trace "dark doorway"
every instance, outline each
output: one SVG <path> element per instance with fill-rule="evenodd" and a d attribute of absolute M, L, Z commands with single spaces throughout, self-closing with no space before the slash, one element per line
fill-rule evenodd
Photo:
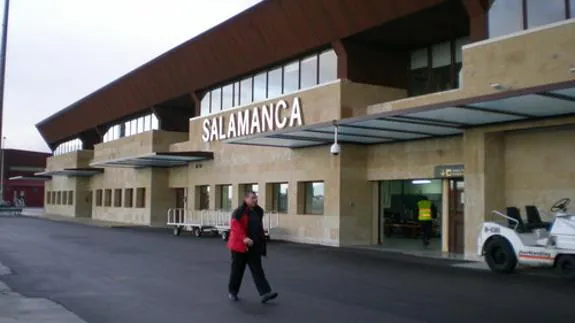
<path fill-rule="evenodd" d="M 464 253 L 464 239 L 465 241 L 464 232 L 464 182 L 463 178 L 449 179 L 449 252 L 456 253 Z"/>
<path fill-rule="evenodd" d="M 185 201 L 186 195 L 185 197 L 186 191 L 184 188 L 176 188 L 175 190 L 176 206 L 174 207 L 179 208 L 185 208 Z"/>

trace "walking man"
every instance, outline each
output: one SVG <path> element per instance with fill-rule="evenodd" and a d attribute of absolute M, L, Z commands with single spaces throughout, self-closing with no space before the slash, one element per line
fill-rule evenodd
<path fill-rule="evenodd" d="M 433 225 L 432 222 L 432 203 L 427 197 L 423 197 L 422 199 L 417 202 L 418 212 L 418 219 L 420 223 L 421 229 L 422 240 L 424 246 L 428 246 L 432 232 Z"/>
<path fill-rule="evenodd" d="M 233 301 L 237 301 L 239 292 L 246 266 L 249 266 L 253 278 L 258 291 L 261 297 L 261 302 L 265 303 L 278 297 L 278 294 L 272 290 L 268 282 L 263 269 L 261 260 L 262 256 L 266 256 L 267 251 L 266 240 L 263 224 L 263 209 L 257 205 L 257 195 L 253 192 L 249 192 L 245 194 L 243 204 L 232 212 L 231 225 L 229 238 L 227 246 L 231 251 L 232 264 L 228 288 L 229 294 L 229 298 Z"/>

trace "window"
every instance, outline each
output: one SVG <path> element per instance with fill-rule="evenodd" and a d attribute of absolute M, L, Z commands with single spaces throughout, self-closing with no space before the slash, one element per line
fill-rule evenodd
<path fill-rule="evenodd" d="M 325 83 L 333 81 L 337 79 L 337 56 L 334 50 L 330 48 L 330 50 L 324 52 L 319 55 L 319 83 Z"/>
<path fill-rule="evenodd" d="M 288 183 L 274 183 L 271 190 L 272 194 L 272 209 L 280 213 L 288 213 Z"/>
<path fill-rule="evenodd" d="M 63 154 L 80 150 L 82 150 L 83 144 L 83 142 L 79 139 L 75 139 L 68 141 L 61 144 L 53 151 L 54 155 L 59 155 Z"/>
<path fill-rule="evenodd" d="M 250 77 L 241 81 L 240 86 L 240 105 L 245 105 L 249 104 L 253 102 L 253 78 Z"/>
<path fill-rule="evenodd" d="M 229 85 L 224 86 L 222 90 L 222 110 L 224 110 L 232 108 L 233 104 L 233 84 L 229 84 Z"/>
<path fill-rule="evenodd" d="M 219 208 L 223 210 L 230 210 L 233 208 L 232 203 L 232 196 L 233 194 L 232 185 L 220 185 L 220 191 Z"/>
<path fill-rule="evenodd" d="M 122 207 L 122 189 L 114 189 L 114 199 L 113 204 L 114 202 L 114 207 Z"/>
<path fill-rule="evenodd" d="M 110 189 L 105 189 L 104 192 L 104 206 L 106 207 L 110 207 L 112 202 L 112 190 Z"/>
<path fill-rule="evenodd" d="M 253 92 L 253 98 L 254 102 L 265 100 L 267 97 L 267 73 L 264 72 L 259 74 L 254 77 Z"/>
<path fill-rule="evenodd" d="M 573 18 L 573 11 L 567 9 L 575 7 L 575 1 L 557 0 L 493 0 L 489 12 L 488 26 L 490 38 L 504 35 L 530 28 L 532 28 L 568 19 L 569 13 Z"/>
<path fill-rule="evenodd" d="M 317 85 L 318 81 L 318 69 L 317 54 L 309 57 L 305 58 L 301 61 L 301 81 L 300 88 L 306 88 L 311 87 Z"/>
<path fill-rule="evenodd" d="M 102 206 L 103 194 L 102 189 L 98 189 L 97 191 L 96 189 L 96 193 L 95 204 L 97 206 Z"/>
<path fill-rule="evenodd" d="M 62 203 L 62 192 L 58 191 L 57 194 L 57 203 L 55 204 L 61 205 Z"/>
<path fill-rule="evenodd" d="M 568 16 L 571 18 L 575 18 L 575 0 L 570 0 L 569 3 L 569 9 L 568 7 L 570 15 Z"/>
<path fill-rule="evenodd" d="M 523 29 L 522 0 L 495 0 L 492 4 L 489 11 L 488 24 L 489 37 L 497 37 L 518 31 Z"/>
<path fill-rule="evenodd" d="M 136 191 L 136 207 L 139 208 L 143 208 L 145 207 L 146 193 L 146 189 L 144 188 L 137 188 Z"/>
<path fill-rule="evenodd" d="M 221 88 L 217 88 L 211 91 L 211 113 L 216 113 L 221 111 L 221 97 L 222 93 Z"/>
<path fill-rule="evenodd" d="M 133 207 L 133 189 L 131 188 L 127 188 L 129 189 L 125 189 L 124 194 L 124 206 L 125 208 L 129 208 Z"/>
<path fill-rule="evenodd" d="M 410 82 L 409 91 L 410 96 L 414 96 L 443 91 L 455 88 L 459 85 L 459 74 L 462 58 L 461 49 L 468 41 L 467 37 L 461 38 L 432 45 L 428 48 L 423 48 L 412 51 L 410 63 L 410 73 L 409 78 Z"/>
<path fill-rule="evenodd" d="M 296 61 L 285 66 L 283 70 L 283 89 L 282 93 L 290 93 L 299 90 L 299 61 Z"/>
<path fill-rule="evenodd" d="M 45 198 L 46 204 L 51 204 L 51 193 L 50 191 L 46 191 Z"/>
<path fill-rule="evenodd" d="M 271 98 L 283 95 L 282 94 L 282 88 L 283 68 L 281 67 L 268 71 L 268 77 L 267 98 Z"/>
<path fill-rule="evenodd" d="M 547 0 L 543 1 L 539 0 L 527 0 L 525 9 L 527 14 L 527 28 L 531 28 L 552 23 L 566 19 L 566 8 L 564 0 Z"/>
<path fill-rule="evenodd" d="M 154 114 L 152 114 L 151 117 L 151 125 L 153 130 L 158 130 L 160 128 L 159 125 L 159 121 L 156 115 Z"/>
<path fill-rule="evenodd" d="M 198 186 L 196 187 L 197 195 L 197 202 L 196 209 L 201 210 L 205 210 L 209 209 L 210 199 L 210 186 L 208 185 L 201 185 L 203 186 Z"/>
<path fill-rule="evenodd" d="M 322 215 L 324 212 L 324 182 L 305 182 L 304 185 L 304 213 L 309 214 Z"/>
<path fill-rule="evenodd" d="M 143 117 L 144 121 L 144 131 L 150 131 L 152 128 L 152 116 L 150 115 L 145 115 L 147 116 Z"/>
<path fill-rule="evenodd" d="M 73 205 L 74 203 L 73 204 L 74 196 L 74 191 L 68 191 L 67 198 L 67 204 L 69 205 Z"/>
<path fill-rule="evenodd" d="M 200 103 L 201 111 L 201 115 L 206 115 L 210 114 L 210 92 L 206 92 L 202 99 Z"/>

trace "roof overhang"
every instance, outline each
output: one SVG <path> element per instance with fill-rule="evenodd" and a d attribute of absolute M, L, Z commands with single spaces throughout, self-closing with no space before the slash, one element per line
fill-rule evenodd
<path fill-rule="evenodd" d="M 124 157 L 122 158 L 95 162 L 90 164 L 90 166 L 97 167 L 112 167 L 117 168 L 121 167 L 130 168 L 147 168 L 149 167 L 164 168 L 184 166 L 191 162 L 204 161 L 213 159 L 213 152 L 197 151 L 189 151 L 187 152 L 173 152 L 155 153 L 139 156 Z"/>
<path fill-rule="evenodd" d="M 10 177 L 9 180 L 12 181 L 46 181 L 51 179 L 51 176 L 35 175 L 33 176 L 20 176 Z"/>
<path fill-rule="evenodd" d="M 491 95 L 396 111 L 387 111 L 338 121 L 338 142 L 342 144 L 370 145 L 457 135 L 462 135 L 465 129 L 489 125 L 521 121 L 532 121 L 561 116 L 575 115 L 575 81 L 516 91 L 505 91 Z M 335 127 L 332 121 L 312 125 L 243 137 L 228 139 L 223 142 L 232 144 L 291 148 L 301 148 L 333 144 Z"/>
<path fill-rule="evenodd" d="M 64 168 L 64 169 L 48 171 L 37 173 L 34 175 L 40 176 L 44 176 L 48 177 L 55 176 L 80 177 L 88 177 L 93 176 L 97 174 L 103 173 L 104 170 L 100 168 Z"/>

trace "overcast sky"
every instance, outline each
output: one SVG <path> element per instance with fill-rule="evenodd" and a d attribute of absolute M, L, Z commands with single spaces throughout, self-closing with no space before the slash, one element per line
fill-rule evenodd
<path fill-rule="evenodd" d="M 8 148 L 49 151 L 34 125 L 41 120 L 155 57 L 251 6 L 260 0 L 12 0 L 10 11 L 7 72 L 4 113 L 4 134 L 7 138 L 6 144 Z"/>

